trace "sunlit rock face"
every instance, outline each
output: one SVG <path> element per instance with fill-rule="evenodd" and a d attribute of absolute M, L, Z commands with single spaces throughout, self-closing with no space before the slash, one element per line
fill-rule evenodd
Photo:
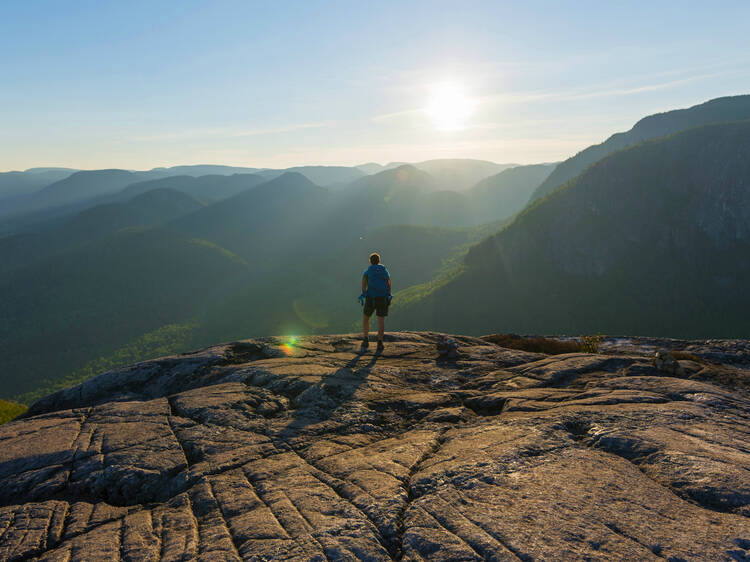
<path fill-rule="evenodd" d="M 606 339 L 599 354 L 544 355 L 502 348 L 481 339 L 453 336 L 457 354 L 439 354 L 439 333 L 397 333 L 387 336 L 385 352 L 359 354 L 356 336 L 305 337 L 292 342 L 274 338 L 220 345 L 196 353 L 151 361 L 107 373 L 38 402 L 24 418 L 0 427 L 0 560 L 220 559 L 225 560 L 535 560 L 600 559 L 743 560 L 750 556 L 750 405 L 746 365 L 750 360 L 746 342 Z M 681 349 L 675 362 L 653 361 L 655 351 Z"/>

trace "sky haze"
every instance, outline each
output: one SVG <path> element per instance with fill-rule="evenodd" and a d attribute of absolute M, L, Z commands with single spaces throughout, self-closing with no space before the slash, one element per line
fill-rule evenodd
<path fill-rule="evenodd" d="M 0 170 L 18 170 L 36 166 L 145 169 L 157 166 L 204 163 L 270 167 L 310 164 L 354 165 L 366 162 L 411 161 L 448 157 L 480 158 L 500 162 L 530 163 L 561 160 L 630 126 L 644 115 L 750 91 L 749 4 L 745 2 L 377 2 L 111 2 L 12 1 L 4 4 L 0 25 L 0 121 Z"/>

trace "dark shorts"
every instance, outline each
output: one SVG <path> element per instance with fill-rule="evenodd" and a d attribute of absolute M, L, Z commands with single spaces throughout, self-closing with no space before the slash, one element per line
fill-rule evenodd
<path fill-rule="evenodd" d="M 386 297 L 366 297 L 364 308 L 364 315 L 368 316 L 372 315 L 373 311 L 377 311 L 377 316 L 384 317 L 388 315 L 388 305 Z"/>

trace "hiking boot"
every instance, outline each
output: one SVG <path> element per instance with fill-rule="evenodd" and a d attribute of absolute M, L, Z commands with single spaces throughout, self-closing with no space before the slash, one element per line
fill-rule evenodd
<path fill-rule="evenodd" d="M 364 352 L 365 350 L 366 352 L 369 347 L 369 342 L 367 339 L 363 339 L 361 343 L 360 350 Z"/>
<path fill-rule="evenodd" d="M 384 349 L 384 344 L 382 340 L 378 340 L 376 350 L 379 351 L 383 351 Z"/>

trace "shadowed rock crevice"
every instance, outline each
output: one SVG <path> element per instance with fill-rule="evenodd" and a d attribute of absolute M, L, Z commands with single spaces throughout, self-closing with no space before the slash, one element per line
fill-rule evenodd
<path fill-rule="evenodd" d="M 187 451 L 183 445 L 182 441 L 178 436 L 174 425 L 173 418 L 177 416 L 177 412 L 171 399 L 168 396 L 167 400 L 169 405 L 169 414 L 167 418 L 168 423 L 172 434 L 179 447 L 182 452 L 185 462 L 185 469 L 189 469 L 192 463 L 191 462 Z"/>
<path fill-rule="evenodd" d="M 358 354 L 358 336 L 310 336 L 293 344 L 280 338 L 243 341 L 113 371 L 39 401 L 29 416 L 0 427 L 0 559 L 211 559 L 513 560 L 609 558 L 737 560 L 750 546 L 750 431 L 750 398 L 739 380 L 746 374 L 741 363 L 699 365 L 692 359 L 679 359 L 681 370 L 663 374 L 653 363 L 654 341 L 636 338 L 604 340 L 602 355 L 575 353 L 551 356 L 501 347 L 476 338 L 452 336 L 458 351 L 451 361 L 442 360 L 436 347 L 442 333 L 389 333 L 383 354 Z M 668 341 L 694 357 L 744 358 L 744 351 L 732 352 L 732 342 L 697 343 Z"/>
<path fill-rule="evenodd" d="M 448 428 L 443 428 L 435 439 L 430 443 L 428 448 L 424 452 L 410 468 L 408 474 L 403 483 L 406 499 L 403 505 L 399 510 L 395 526 L 395 536 L 391 544 L 389 551 L 394 559 L 399 560 L 403 559 L 403 547 L 405 528 L 405 517 L 408 510 L 423 492 L 419 488 L 415 487 L 415 477 L 421 469 L 424 463 L 436 455 L 445 441 L 445 434 Z"/>
<path fill-rule="evenodd" d="M 621 536 L 630 541 L 643 548 L 644 554 L 648 552 L 661 559 L 665 559 L 665 557 L 661 555 L 661 548 L 657 545 L 647 545 L 643 543 L 637 538 L 623 531 L 614 523 L 606 523 L 604 525 L 614 533 Z"/>
<path fill-rule="evenodd" d="M 229 365 L 246 363 L 263 359 L 267 359 L 279 356 L 278 351 L 274 353 L 266 346 L 262 344 L 253 342 L 235 342 L 228 345 L 224 353 L 224 359 L 223 363 Z"/>

